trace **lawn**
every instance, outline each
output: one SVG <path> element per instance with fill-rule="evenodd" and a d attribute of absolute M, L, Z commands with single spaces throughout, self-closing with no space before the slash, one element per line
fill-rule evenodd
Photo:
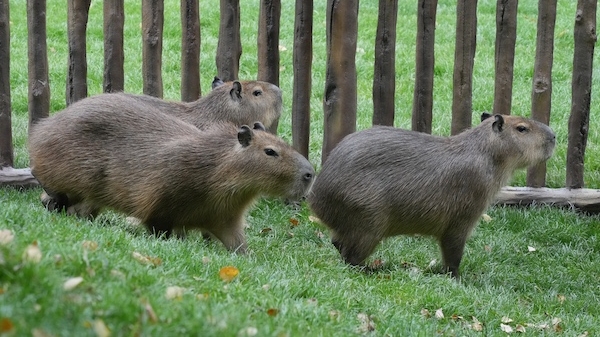
<path fill-rule="evenodd" d="M 224 336 L 319 336 L 367 334 L 397 336 L 490 336 L 524 332 L 529 335 L 594 336 L 600 334 L 600 218 L 540 205 L 528 208 L 491 207 L 467 243 L 459 281 L 432 272 L 440 258 L 436 243 L 428 237 L 397 237 L 384 241 L 370 259 L 383 261 L 382 270 L 369 274 L 346 266 L 329 240 L 327 229 L 314 222 L 305 203 L 295 208 L 279 200 L 263 199 L 247 215 L 250 255 L 240 256 L 227 252 L 219 242 L 205 242 L 197 232 L 184 239 L 157 239 L 119 214 L 106 212 L 93 222 L 45 211 L 39 202 L 40 189 L 20 191 L 8 187 L 0 190 L 0 335 L 17 336 L 164 336 L 175 335 Z M 548 186 L 564 186 L 568 116 L 570 111 L 575 1 L 559 0 L 553 74 L 553 104 L 551 125 L 557 134 L 557 150 L 548 163 Z M 27 53 L 26 2 L 13 0 L 11 4 L 11 82 L 16 167 L 27 167 Z M 439 0 L 437 19 L 433 134 L 448 135 L 450 128 L 454 45 L 455 1 Z M 396 67 L 396 127 L 410 127 L 414 77 L 414 54 L 416 1 L 399 1 Z M 478 43 L 475 64 L 473 120 L 492 107 L 496 0 L 478 1 Z M 513 114 L 528 116 L 530 109 L 537 13 L 537 2 L 521 2 L 519 9 L 514 85 Z M 370 127 L 372 110 L 373 45 L 377 19 L 377 1 L 360 2 L 357 61 L 358 79 L 358 130 Z M 49 1 L 47 14 L 52 112 L 65 107 L 64 88 L 67 68 L 66 9 L 63 2 Z M 321 155 L 322 107 L 325 73 L 325 1 L 315 1 L 311 144 L 310 159 L 318 171 Z M 163 78 L 165 99 L 180 98 L 180 35 L 179 0 L 165 0 Z M 125 21 L 125 90 L 134 93 L 142 92 L 140 21 L 140 2 L 127 2 Z M 284 93 L 284 109 L 278 135 L 291 142 L 293 5 L 282 7 L 281 34 L 281 87 Z M 219 16 L 218 5 L 201 0 L 201 68 L 202 92 L 208 92 L 214 75 Z M 93 1 L 88 30 L 88 88 L 90 95 L 102 92 L 102 2 Z M 258 1 L 241 1 L 242 41 L 240 79 L 255 79 Z M 600 188 L 598 145 L 600 140 L 594 109 L 599 92 L 600 65 L 596 56 L 592 97 L 592 116 L 586 162 L 585 187 Z M 525 173 L 519 171 L 511 184 L 524 185 Z"/>

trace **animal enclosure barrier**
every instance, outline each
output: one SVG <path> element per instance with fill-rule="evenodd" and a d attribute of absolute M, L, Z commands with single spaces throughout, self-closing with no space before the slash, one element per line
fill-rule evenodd
<path fill-rule="evenodd" d="M 313 33 L 313 0 L 296 0 L 294 17 L 292 131 L 293 146 L 308 158 L 310 122 L 310 94 L 313 87 L 324 89 L 323 110 L 325 118 L 322 161 L 326 160 L 328 153 L 343 137 L 356 130 L 357 99 L 356 95 L 357 79 L 355 62 L 359 6 L 358 0 L 328 0 L 326 13 L 327 63 L 325 83 L 312 83 Z M 505 189 L 498 199 L 506 203 L 529 203 L 535 200 L 548 200 L 556 204 L 573 204 L 587 210 L 595 210 L 600 200 L 599 191 L 583 189 L 583 167 L 589 124 L 592 78 L 592 64 L 596 39 L 596 22 L 597 0 L 578 0 L 574 21 L 574 50 L 567 158 L 566 189 L 543 189 L 547 167 L 541 164 L 527 172 L 527 189 Z M 477 1 L 457 0 L 456 5 L 456 22 L 451 133 L 456 134 L 470 127 L 472 122 L 472 88 L 477 29 Z M 380 0 L 374 57 L 373 104 L 373 124 L 392 125 L 394 119 L 395 55 L 398 1 Z M 417 0 L 416 67 L 412 114 L 412 129 L 420 131 L 431 132 L 437 0 Z M 0 1 L 0 168 L 0 185 L 31 186 L 37 183 L 27 169 L 15 169 L 11 127 L 10 47 L 9 1 Z M 49 115 L 48 51 L 46 45 L 46 2 L 42 0 L 27 0 L 28 41 L 29 123 Z M 532 92 L 532 118 L 547 124 L 550 119 L 552 84 L 552 68 L 557 0 L 538 1 L 537 40 Z M 496 7 L 495 74 L 493 113 L 509 114 L 511 110 L 513 70 L 516 37 L 517 1 L 498 0 Z M 69 57 L 66 84 L 66 103 L 70 104 L 87 96 L 86 31 L 91 0 L 68 0 Z M 161 97 L 163 88 L 161 76 L 164 6 L 161 0 L 143 0 L 142 5 L 141 37 L 143 45 L 143 93 Z M 201 95 L 199 74 L 200 50 L 200 17 L 198 0 L 181 0 L 182 44 L 181 101 L 193 101 Z M 104 38 L 104 68 L 103 91 L 108 92 L 122 91 L 124 86 L 123 48 L 124 0 L 108 0 L 103 2 Z M 261 0 L 258 30 L 258 79 L 279 85 L 279 36 L 281 9 L 281 0 Z M 226 81 L 237 79 L 242 48 L 240 36 L 240 0 L 220 0 L 220 21 L 216 62 L 218 76 Z"/>

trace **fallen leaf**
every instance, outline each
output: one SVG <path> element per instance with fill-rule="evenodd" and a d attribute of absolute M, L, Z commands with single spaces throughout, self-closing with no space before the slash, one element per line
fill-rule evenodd
<path fill-rule="evenodd" d="M 292 227 L 295 227 L 299 225 L 299 220 L 298 220 L 294 218 L 290 218 L 289 221 L 291 223 Z"/>
<path fill-rule="evenodd" d="M 451 317 L 452 320 L 456 321 L 463 320 L 463 317 L 459 315 L 455 314 L 454 313 Z"/>
<path fill-rule="evenodd" d="M 165 297 L 169 300 L 177 299 L 181 299 L 185 290 L 186 289 L 178 286 L 169 286 L 171 287 L 167 287 Z"/>
<path fill-rule="evenodd" d="M 255 327 L 249 327 L 242 329 L 238 334 L 238 336 L 250 336 L 248 337 L 256 336 L 258 333 L 258 329 Z"/>
<path fill-rule="evenodd" d="M 156 323 L 158 322 L 158 318 L 150 303 L 146 301 L 144 301 L 144 309 L 149 319 L 152 323 Z"/>
<path fill-rule="evenodd" d="M 6 229 L 2 229 L 1 231 L 0 229 L 0 245 L 5 245 L 5 246 L 11 243 L 14 239 L 14 233 L 10 230 Z"/>
<path fill-rule="evenodd" d="M 506 333 L 512 333 L 513 331 L 512 327 L 509 325 L 508 325 L 501 323 L 500 326 L 501 331 L 505 332 Z"/>
<path fill-rule="evenodd" d="M 267 314 L 272 317 L 277 316 L 279 312 L 279 310 L 274 308 L 271 308 L 267 310 Z"/>
<path fill-rule="evenodd" d="M 562 328 L 561 322 L 562 322 L 560 318 L 556 318 L 556 317 L 552 319 L 552 323 L 553 329 L 555 332 L 562 332 L 563 330 L 563 326 Z"/>
<path fill-rule="evenodd" d="M 261 235 L 265 235 L 271 232 L 272 230 L 272 228 L 266 227 L 267 228 L 263 228 L 260 233 Z"/>
<path fill-rule="evenodd" d="M 22 256 L 22 257 L 25 262 L 38 263 L 40 262 L 42 257 L 42 253 L 38 245 L 37 241 L 34 241 L 33 243 L 27 246 Z"/>
<path fill-rule="evenodd" d="M 96 336 L 101 337 L 109 337 L 111 333 L 110 332 L 110 331 L 104 322 L 100 319 L 95 319 L 92 326 Z"/>
<path fill-rule="evenodd" d="M 566 299 L 567 298 L 563 295 L 559 294 L 557 296 L 558 301 L 562 304 L 563 304 L 563 303 Z"/>
<path fill-rule="evenodd" d="M 507 316 L 503 316 L 501 320 L 501 322 L 507 324 L 513 322 L 513 320 Z"/>
<path fill-rule="evenodd" d="M 308 218 L 308 220 L 314 223 L 321 223 L 321 221 L 318 217 L 311 215 Z"/>
<path fill-rule="evenodd" d="M 483 324 L 479 321 L 478 320 L 475 316 L 472 316 L 472 320 L 473 322 L 471 325 L 471 329 L 472 329 L 479 332 L 483 331 Z"/>
<path fill-rule="evenodd" d="M 114 269 L 113 268 L 110 272 L 110 274 L 111 276 L 123 279 L 125 279 L 125 274 L 122 272 L 118 270 Z"/>
<path fill-rule="evenodd" d="M 14 329 L 14 325 L 12 321 L 8 318 L 1 318 L 0 321 L 0 333 L 6 333 L 11 331 Z"/>
<path fill-rule="evenodd" d="M 585 332 L 578 336 L 579 337 L 587 337 L 589 336 L 589 332 L 587 331 L 583 331 Z"/>
<path fill-rule="evenodd" d="M 263 290 L 268 291 L 270 288 L 271 287 L 270 284 L 264 284 L 262 287 Z"/>
<path fill-rule="evenodd" d="M 196 297 L 198 300 L 205 300 L 209 298 L 209 294 L 207 293 L 201 293 L 203 294 L 197 294 Z"/>
<path fill-rule="evenodd" d="M 435 313 L 435 317 L 438 319 L 442 319 L 444 318 L 444 314 L 443 313 L 442 308 L 438 309 L 437 309 Z"/>
<path fill-rule="evenodd" d="M 370 332 L 375 331 L 375 325 L 373 320 L 373 316 L 363 313 L 359 313 L 357 316 L 360 322 L 360 324 L 358 328 L 358 332 L 361 333 L 366 333 Z"/>
<path fill-rule="evenodd" d="M 484 251 L 488 252 L 488 253 L 492 251 L 492 249 L 490 245 L 484 245 Z"/>
<path fill-rule="evenodd" d="M 436 266 L 437 264 L 437 259 L 434 259 L 430 261 L 427 268 L 430 269 Z"/>
<path fill-rule="evenodd" d="M 331 320 L 338 321 L 340 317 L 340 311 L 336 310 L 333 310 L 329 311 L 329 317 Z"/>
<path fill-rule="evenodd" d="M 211 262 L 211 258 L 209 257 L 204 256 L 202 259 L 202 262 L 203 264 L 207 264 Z"/>
<path fill-rule="evenodd" d="M 421 308 L 421 315 L 426 318 L 430 318 L 431 316 L 431 314 L 428 309 L 423 308 L 422 310 Z"/>
<path fill-rule="evenodd" d="M 85 239 L 82 243 L 82 247 L 86 250 L 92 252 L 98 249 L 98 243 L 94 241 L 86 240 Z"/>
<path fill-rule="evenodd" d="M 278 48 L 280 52 L 281 51 L 287 51 L 287 48 L 285 46 L 281 45 L 280 44 Z"/>
<path fill-rule="evenodd" d="M 83 282 L 83 277 L 72 277 L 74 278 L 70 278 L 63 284 L 63 288 L 65 291 L 69 291 L 73 289 Z"/>
<path fill-rule="evenodd" d="M 383 260 L 379 259 L 374 259 L 371 265 L 372 270 L 373 269 L 378 269 L 382 267 L 384 263 Z"/>
<path fill-rule="evenodd" d="M 484 213 L 483 215 L 482 213 L 481 219 L 485 222 L 487 223 L 493 220 L 489 215 Z"/>
<path fill-rule="evenodd" d="M 528 246 L 528 251 L 531 252 L 535 252 L 536 250 L 536 248 L 531 246 Z"/>
<path fill-rule="evenodd" d="M 156 257 L 152 257 L 144 255 L 138 252 L 134 251 L 131 256 L 140 263 L 146 265 L 158 266 L 162 264 L 162 260 L 160 258 Z"/>
<path fill-rule="evenodd" d="M 515 331 L 521 333 L 526 333 L 526 330 L 524 326 L 520 324 L 517 324 L 515 328 Z"/>
<path fill-rule="evenodd" d="M 219 276 L 223 281 L 228 282 L 232 281 L 235 277 L 236 278 L 239 273 L 239 271 L 236 267 L 232 266 L 225 266 L 219 270 Z"/>
<path fill-rule="evenodd" d="M 317 230 L 318 231 L 315 231 L 316 236 L 320 239 L 321 239 L 325 238 L 325 234 L 321 231 Z"/>

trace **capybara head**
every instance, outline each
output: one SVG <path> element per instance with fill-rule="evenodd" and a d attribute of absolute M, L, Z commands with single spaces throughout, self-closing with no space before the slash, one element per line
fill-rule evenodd
<path fill-rule="evenodd" d="M 207 118 L 214 120 L 226 120 L 232 122 L 237 125 L 252 125 L 255 121 L 259 121 L 265 125 L 266 129 L 272 132 L 277 130 L 269 130 L 278 120 L 281 114 L 282 104 L 282 93 L 280 88 L 273 84 L 262 81 L 236 81 L 224 82 L 217 78 L 213 82 L 213 90 L 197 101 L 197 105 L 202 107 L 203 111 L 208 111 Z"/>

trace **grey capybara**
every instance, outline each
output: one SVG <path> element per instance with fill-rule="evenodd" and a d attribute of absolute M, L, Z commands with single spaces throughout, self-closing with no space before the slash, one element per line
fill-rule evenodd
<path fill-rule="evenodd" d="M 444 269 L 457 278 L 465 244 L 472 230 L 501 187 L 507 184 L 515 170 L 545 161 L 551 156 L 555 143 L 555 135 L 547 125 L 522 117 L 484 114 L 480 125 L 454 136 L 442 137 L 389 127 L 375 127 L 348 135 L 333 150 L 324 164 L 308 197 L 310 208 L 331 231 L 332 242 L 346 262 L 352 265 L 362 265 L 383 238 L 402 234 L 421 234 L 436 237 L 441 248 Z"/>
<path fill-rule="evenodd" d="M 104 208 L 110 208 L 138 218 L 153 232 L 169 234 L 173 231 L 197 228 L 216 237 L 230 250 L 244 252 L 247 248 L 243 228 L 244 213 L 260 195 L 298 198 L 306 195 L 313 181 L 314 169 L 308 161 L 280 138 L 265 131 L 261 123 L 255 123 L 253 128 L 246 126 L 238 127 L 230 123 L 216 123 L 204 130 L 155 109 L 145 108 L 143 112 L 122 95 L 115 95 L 110 101 L 98 95 L 76 102 L 63 111 L 34 125 L 30 133 L 29 146 L 32 171 L 54 203 L 50 208 L 61 209 L 83 216 L 94 216 Z"/>

